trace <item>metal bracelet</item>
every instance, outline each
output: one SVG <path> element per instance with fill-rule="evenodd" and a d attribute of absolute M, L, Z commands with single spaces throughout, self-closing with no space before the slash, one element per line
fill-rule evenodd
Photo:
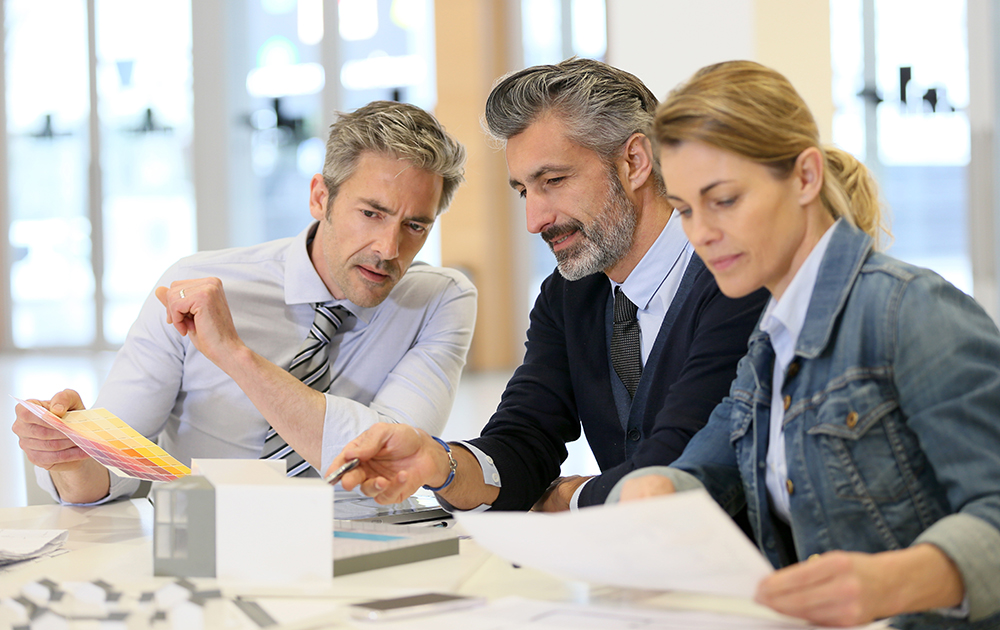
<path fill-rule="evenodd" d="M 432 438 L 440 444 L 445 450 L 448 456 L 450 471 L 446 480 L 440 487 L 432 487 L 427 485 L 423 485 L 423 488 L 434 492 L 438 492 L 449 486 L 453 481 L 455 477 L 457 469 L 457 463 L 452 454 L 452 450 L 448 444 L 439 438 L 432 436 Z"/>

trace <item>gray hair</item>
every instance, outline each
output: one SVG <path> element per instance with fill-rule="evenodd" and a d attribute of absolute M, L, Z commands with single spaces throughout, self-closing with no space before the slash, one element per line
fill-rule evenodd
<path fill-rule="evenodd" d="M 466 153 L 464 146 L 446 132 L 441 124 L 429 113 L 413 105 L 389 101 L 374 101 L 350 113 L 341 113 L 336 122 L 331 125 L 326 148 L 323 175 L 331 203 L 342 184 L 353 175 L 362 153 L 368 151 L 395 156 L 443 178 L 443 187 L 437 214 L 441 213 L 448 207 L 459 185 L 463 182 Z"/>
<path fill-rule="evenodd" d="M 487 132 L 500 144 L 521 133 L 542 116 L 550 112 L 559 116 L 566 126 L 570 141 L 596 152 L 608 164 L 615 159 L 629 138 L 635 133 L 640 133 L 652 139 L 652 126 L 657 100 L 651 91 L 634 75 L 595 60 L 574 57 L 553 65 L 534 66 L 506 75 L 498 80 L 487 100 L 484 121 Z M 666 194 L 654 150 L 654 177 L 659 194 Z"/>

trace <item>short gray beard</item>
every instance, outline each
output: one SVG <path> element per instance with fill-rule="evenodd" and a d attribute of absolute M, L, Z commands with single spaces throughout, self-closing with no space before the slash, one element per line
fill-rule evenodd
<path fill-rule="evenodd" d="M 632 246 L 638 219 L 636 206 L 627 196 L 616 171 L 611 171 L 608 175 L 608 193 L 601 211 L 588 226 L 575 220 L 564 226 L 561 231 L 565 232 L 567 228 L 577 230 L 581 238 L 572 246 L 554 253 L 560 274 L 567 280 L 575 281 L 595 273 L 604 271 L 614 266 L 628 253 Z"/>

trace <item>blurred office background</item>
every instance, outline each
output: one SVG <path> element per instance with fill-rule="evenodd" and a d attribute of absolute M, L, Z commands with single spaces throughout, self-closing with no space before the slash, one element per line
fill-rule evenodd
<path fill-rule="evenodd" d="M 659 97 L 706 63 L 735 58 L 752 58 L 784 72 L 810 103 L 825 139 L 855 153 L 875 172 L 892 215 L 891 254 L 936 270 L 982 303 L 995 318 L 1000 308 L 996 219 L 999 192 L 993 185 L 1000 163 L 997 69 L 1000 0 L 699 0 L 100 0 L 0 0 L 3 23 L 0 70 L 0 222 L 7 230 L 0 252 L 0 394 L 42 398 L 70 385 L 91 402 L 128 327 L 159 275 L 172 261 L 193 251 L 243 245 L 297 234 L 308 222 L 308 179 L 322 167 L 325 131 L 337 111 L 351 110 L 373 99 L 402 99 L 433 111 L 469 148 L 468 180 L 419 257 L 463 270 L 477 283 L 481 298 L 476 337 L 447 437 L 468 437 L 482 427 L 521 355 L 529 305 L 555 262 L 540 238 L 526 233 L 520 201 L 509 191 L 503 154 L 488 144 L 479 126 L 482 106 L 495 78 L 511 70 L 577 55 L 602 59 L 639 75 Z M 0 506 L 20 504 L 23 481 L 19 451 L 11 433 L 12 403 L 0 426 Z M 588 472 L 594 468 L 585 446 L 574 450 L 567 471 Z"/>

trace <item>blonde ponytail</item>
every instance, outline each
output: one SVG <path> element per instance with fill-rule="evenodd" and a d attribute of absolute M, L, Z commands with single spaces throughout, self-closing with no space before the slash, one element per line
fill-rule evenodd
<path fill-rule="evenodd" d="M 695 73 L 689 81 L 673 90 L 657 110 L 654 122 L 654 137 L 662 146 L 675 146 L 686 141 L 697 140 L 734 153 L 768 167 L 779 178 L 787 177 L 794 167 L 797 156 L 810 147 L 820 148 L 825 157 L 825 173 L 821 199 L 826 209 L 835 218 L 842 217 L 870 235 L 878 246 L 882 232 L 888 234 L 881 209 L 877 187 L 867 168 L 850 154 L 833 147 L 821 147 L 817 125 L 805 102 L 786 78 L 774 70 L 751 61 L 729 61 L 705 67 Z"/>
<path fill-rule="evenodd" d="M 828 146 L 823 149 L 825 157 L 824 185 L 821 194 L 822 201 L 834 218 L 843 218 L 871 236 L 878 247 L 883 234 L 888 237 L 890 233 L 882 211 L 877 184 L 866 166 L 849 153 L 838 148 Z"/>

